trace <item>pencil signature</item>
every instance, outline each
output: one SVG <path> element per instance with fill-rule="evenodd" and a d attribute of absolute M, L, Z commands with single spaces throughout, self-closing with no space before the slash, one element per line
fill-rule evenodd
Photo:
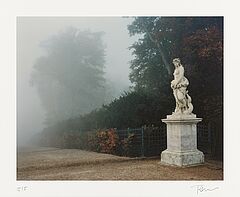
<path fill-rule="evenodd" d="M 200 193 L 213 191 L 217 189 L 219 189 L 219 187 L 208 188 L 203 185 L 194 185 L 190 187 L 196 189 L 196 193 L 199 194 Z"/>

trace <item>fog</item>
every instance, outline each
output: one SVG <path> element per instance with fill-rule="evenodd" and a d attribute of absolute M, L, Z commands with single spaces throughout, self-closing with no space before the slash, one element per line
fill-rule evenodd
<path fill-rule="evenodd" d="M 106 45 L 105 54 L 105 77 L 107 81 L 111 81 L 111 85 L 114 91 L 112 91 L 112 97 L 118 97 L 124 90 L 128 90 L 130 83 L 128 76 L 129 74 L 129 62 L 132 58 L 131 52 L 128 48 L 137 38 L 128 36 L 127 25 L 133 21 L 133 18 L 111 17 L 18 17 L 17 20 L 17 133 L 18 145 L 23 145 L 27 143 L 32 135 L 41 131 L 44 127 L 44 123 L 46 116 L 46 112 L 42 105 L 36 88 L 30 85 L 30 78 L 33 68 L 33 66 L 38 58 L 45 54 L 45 51 L 38 45 L 43 41 L 63 30 L 70 26 L 83 30 L 89 30 L 92 32 L 97 32 L 101 31 L 105 32 L 103 39 L 104 45 Z"/>

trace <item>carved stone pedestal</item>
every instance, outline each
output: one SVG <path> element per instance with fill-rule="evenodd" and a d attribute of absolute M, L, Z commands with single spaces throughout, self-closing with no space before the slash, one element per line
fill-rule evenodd
<path fill-rule="evenodd" d="M 170 165 L 183 166 L 197 165 L 204 162 L 204 154 L 197 149 L 197 123 L 203 120 L 200 118 L 196 118 L 196 115 L 193 114 L 189 115 L 185 115 L 181 114 L 179 115 L 168 115 L 166 119 L 162 119 L 163 122 L 167 124 L 167 149 L 161 153 L 161 163 Z"/>

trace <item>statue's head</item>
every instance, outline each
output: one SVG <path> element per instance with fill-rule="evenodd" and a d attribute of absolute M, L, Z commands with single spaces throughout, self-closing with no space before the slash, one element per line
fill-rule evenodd
<path fill-rule="evenodd" d="M 174 58 L 173 61 L 173 63 L 175 67 L 181 65 L 181 62 L 179 58 Z"/>

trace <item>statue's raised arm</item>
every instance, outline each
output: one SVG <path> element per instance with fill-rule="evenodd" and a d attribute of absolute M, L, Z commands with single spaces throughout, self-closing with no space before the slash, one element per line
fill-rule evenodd
<path fill-rule="evenodd" d="M 191 102 L 191 98 L 188 94 L 187 87 L 189 85 L 189 81 L 188 80 L 184 75 L 184 68 L 181 64 L 181 62 L 179 58 L 176 58 L 172 60 L 175 67 L 174 74 L 173 72 L 174 78 L 174 79 L 171 83 L 171 87 L 173 90 L 173 94 L 175 98 L 176 102 L 176 107 L 174 113 L 175 114 L 192 114 L 193 108 L 193 106 Z"/>

